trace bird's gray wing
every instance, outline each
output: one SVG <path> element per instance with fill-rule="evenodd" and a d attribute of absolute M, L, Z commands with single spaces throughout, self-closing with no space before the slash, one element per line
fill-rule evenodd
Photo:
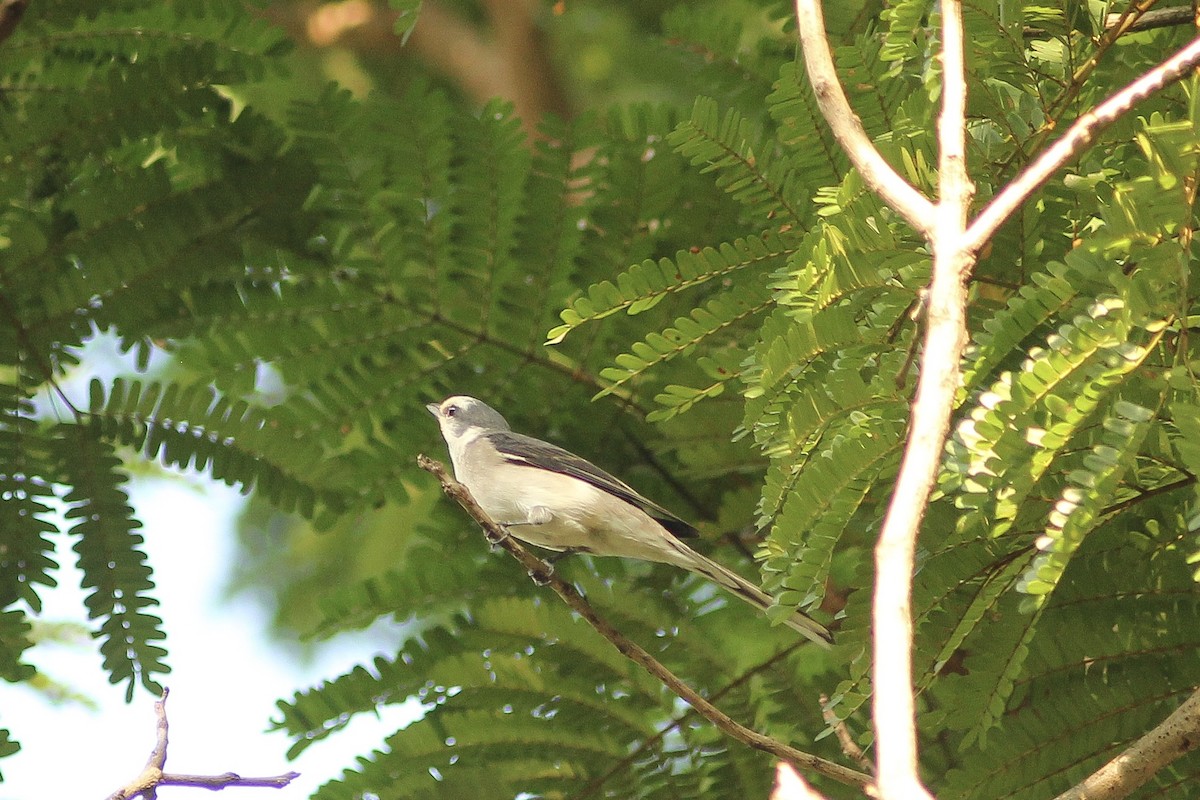
<path fill-rule="evenodd" d="M 646 498 L 623 482 L 586 460 L 558 446 L 524 435 L 507 431 L 492 431 L 484 434 L 509 463 L 537 468 L 562 473 L 591 484 L 621 499 L 642 510 L 675 536 L 685 538 L 698 536 L 698 531 L 692 526 L 661 506 Z"/>

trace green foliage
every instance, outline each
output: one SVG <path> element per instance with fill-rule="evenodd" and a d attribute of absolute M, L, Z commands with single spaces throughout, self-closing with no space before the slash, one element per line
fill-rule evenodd
<path fill-rule="evenodd" d="M 37 587 L 52 587 L 57 584 L 51 573 L 57 565 L 50 555 L 54 545 L 47 535 L 55 530 L 55 526 L 43 517 L 51 511 L 47 502 L 53 495 L 52 485 L 44 477 L 37 474 L 37 466 L 45 461 L 46 442 L 32 421 L 33 406 L 27 395 L 15 386 L 2 386 L 4 406 L 0 436 L 0 463 L 7 465 L 0 477 L 0 488 L 4 501 L 0 506 L 6 538 L 0 561 L 0 577 L 3 605 L 7 606 L 19 599 L 35 612 L 42 609 Z M 0 639 L 6 646 L 25 641 L 23 632 L 17 637 Z M 5 673 L 11 675 L 16 662 L 6 660 Z"/>
<path fill-rule="evenodd" d="M 69 425 L 71 429 L 56 436 L 65 482 L 73 488 L 64 497 L 66 519 L 74 521 L 68 532 L 77 538 L 76 549 L 83 587 L 91 592 L 85 601 L 90 619 L 101 620 L 95 635 L 102 639 L 100 651 L 112 682 L 128 681 L 126 700 L 132 699 L 136 681 L 152 692 L 163 691 L 153 676 L 170 671 L 163 659 L 167 652 L 155 642 L 166 638 L 161 626 L 162 620 L 145 611 L 158 603 L 149 593 L 154 589 L 151 570 L 140 548 L 144 538 L 135 531 L 139 526 L 122 485 L 125 481 L 112 445 L 96 436 L 97 430 Z"/>
<path fill-rule="evenodd" d="M 389 0 L 389 6 L 397 12 L 395 31 L 401 38 L 402 43 L 406 43 L 415 28 L 422 5 L 422 0 Z"/>
<path fill-rule="evenodd" d="M 265 414 L 242 400 L 231 401 L 228 396 L 218 396 L 209 386 L 151 383 L 117 378 L 107 393 L 98 380 L 91 383 L 89 417 L 93 427 L 108 439 L 130 447 L 148 460 L 160 459 L 165 465 L 208 472 L 215 479 L 259 493 L 284 511 L 298 510 L 310 517 L 318 513 L 318 502 L 335 509 L 346 504 L 338 493 L 336 481 L 322 474 L 321 453 L 298 433 L 291 437 L 277 435 Z"/>
<path fill-rule="evenodd" d="M 470 618 L 424 631 L 419 640 L 409 642 L 396 658 L 378 658 L 369 669 L 359 667 L 329 683 L 280 704 L 282 726 L 297 738 L 296 751 L 342 727 L 352 715 L 415 696 L 426 706 L 426 718 L 387 739 L 386 748 L 372 753 L 337 780 L 325 785 L 316 796 L 335 800 L 396 787 L 408 796 L 435 797 L 470 786 L 496 785 L 497 796 L 525 791 L 552 794 L 600 777 L 607 763 L 626 761 L 631 772 L 607 788 L 642 789 L 652 795 L 668 791 L 667 776 L 693 760 L 704 767 L 692 780 L 721 788 L 721 797 L 765 791 L 769 774 L 736 768 L 751 755 L 727 751 L 699 756 L 713 744 L 709 729 L 688 724 L 669 728 L 670 737 L 655 737 L 660 728 L 687 716 L 659 684 L 634 666 L 560 604 L 544 604 L 534 598 L 494 598 L 476 605 Z M 633 609 L 621 603 L 613 590 L 588 580 L 588 595 L 625 629 L 645 641 L 676 670 L 719 688 L 737 675 L 720 642 L 721 627 L 706 615 L 684 629 L 655 633 L 663 618 L 679 611 L 656 602 Z M 757 674 L 785 675 L 784 652 L 772 654 L 765 642 L 747 658 Z M 726 703 L 745 702 L 757 692 L 745 685 L 731 688 Z M 626 759 L 630 742 L 640 742 L 635 759 Z M 540 754 L 554 750 L 553 767 Z M 772 644 L 788 637 L 770 636 Z"/>
<path fill-rule="evenodd" d="M 441 451 L 422 404 L 454 392 L 484 396 L 522 429 L 592 457 L 700 524 L 703 549 L 745 571 L 752 551 L 779 617 L 799 607 L 835 623 L 838 644 L 830 655 L 812 652 L 692 577 L 644 564 L 581 558 L 559 565 L 617 625 L 741 721 L 832 759 L 844 758 L 814 697 L 869 746 L 871 549 L 900 462 L 920 350 L 930 249 L 852 171 L 819 116 L 781 3 L 682 4 L 665 15 L 657 58 L 671 99 L 544 122 L 532 143 L 504 103 L 470 108 L 429 78 L 360 98 L 336 87 L 312 92 L 284 72 L 284 38 L 232 2 L 149 3 L 35 5 L 0 51 L 0 192 L 0 676 L 29 682 L 30 619 L 55 581 L 54 542 L 67 536 L 78 558 L 105 670 L 113 682 L 155 691 L 167 667 L 153 580 L 121 457 L 204 474 L 252 494 L 249 538 L 287 511 L 333 533 L 284 558 L 265 536 L 246 549 L 243 584 L 266 571 L 283 596 L 323 595 L 301 624 L 323 636 L 393 615 L 414 625 L 399 649 L 281 703 L 277 723 L 299 751 L 381 705 L 420 701 L 425 715 L 320 789 L 320 798 L 497 796 L 752 797 L 767 793 L 768 762 L 704 725 L 481 540 L 414 465 L 415 453 Z M 1194 80 L 1150 98 L 1032 197 L 981 254 L 971 283 L 970 340 L 952 433 L 923 533 L 913 598 L 923 764 L 939 797 L 1040 797 L 1065 789 L 1166 716 L 1197 683 L 1200 409 L 1192 236 L 1199 114 Z M 1166 29 L 1109 39 L 1088 5 L 1006 2 L 968 8 L 969 168 L 982 204 L 1075 117 L 1176 48 L 1184 34 Z M 937 4 L 898 1 L 836 10 L 837 62 L 856 112 L 882 152 L 920 190 L 936 185 Z M 170 374 L 111 377 L 79 361 L 79 348 L 103 331 L 145 372 L 154 355 L 170 356 Z M 1194 796 L 1198 759 L 1185 758 L 1139 795 Z M 58 389 L 75 372 L 92 379 L 86 400 Z M 407 36 L 419 3 L 393 2 Z M 305 559 L 336 565 L 293 576 Z M 284 108 L 254 98 L 301 97 Z M 5 729 L 0 756 L 17 748 Z"/>
<path fill-rule="evenodd" d="M 221 4 L 180 7 L 146 3 L 127 3 L 84 12 L 65 4 L 49 4 L 23 18 L 18 35 L 0 46 L 0 77 L 5 97 L 0 123 L 6 169 L 0 181 L 6 199 L 0 217 L 4 327 L 0 476 L 3 496 L 3 673 L 9 681 L 33 679 L 34 671 L 18 659 L 29 643 L 27 613 L 40 611 L 42 588 L 53 586 L 53 513 L 63 509 L 88 594 L 86 602 L 110 680 L 125 683 L 129 697 L 138 683 L 157 692 L 157 676 L 167 671 L 161 621 L 151 614 L 153 582 L 124 488 L 126 474 L 100 421 L 75 412 L 60 424 L 31 401 L 36 392 L 73 364 L 72 349 L 99 328 L 116 327 L 129 345 L 148 346 L 147 325 L 186 306 L 185 289 L 224 274 L 244 274 L 241 248 L 230 243 L 252 214 L 254 170 L 238 175 L 239 163 L 254 155 L 252 114 L 235 123 L 217 86 L 265 77 L 284 41 L 276 31 Z M 3 750 L 10 753 L 16 744 L 6 738 Z"/>
<path fill-rule="evenodd" d="M 551 330 L 549 344 L 559 344 L 572 329 L 587 322 L 601 319 L 621 311 L 635 315 L 649 310 L 673 293 L 699 286 L 713 279 L 721 279 L 739 270 L 773 266 L 788 252 L 788 244 L 784 238 L 768 233 L 761 238 L 740 240 L 722 244 L 721 249 L 708 248 L 695 252 L 678 252 L 674 260 L 662 259 L 658 262 L 647 260 L 622 272 L 618 284 L 606 281 L 591 286 L 586 297 L 578 297 L 562 315 L 564 324 Z"/>
<path fill-rule="evenodd" d="M 782 214 L 784 223 L 804 229 L 806 217 L 801 206 L 805 199 L 804 186 L 788 160 L 775 158 L 773 152 L 753 143 L 760 138 L 751 131 L 747 120 L 733 109 L 720 116 L 716 102 L 709 98 L 699 98 L 694 107 L 691 120 L 680 125 L 667 140 L 694 165 L 702 166 L 702 172 L 715 172 L 717 185 L 746 207 L 749 213 L 761 226 L 777 214 Z"/>
<path fill-rule="evenodd" d="M 20 750 L 20 745 L 11 738 L 11 733 L 6 729 L 0 728 L 0 758 L 6 757 L 14 754 Z M 2 773 L 0 773 L 0 778 L 2 778 Z"/>

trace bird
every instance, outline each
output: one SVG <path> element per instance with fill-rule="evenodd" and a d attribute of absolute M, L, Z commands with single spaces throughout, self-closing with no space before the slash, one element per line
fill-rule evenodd
<path fill-rule="evenodd" d="M 762 612 L 773 604 L 772 598 L 760 588 L 724 566 L 691 549 L 682 539 L 700 535 L 695 527 L 585 459 L 551 443 L 512 431 L 504 416 L 482 401 L 470 396 L 458 395 L 425 406 L 437 421 L 447 445 L 455 476 L 488 515 L 522 542 L 560 553 L 581 553 L 637 559 L 672 565 L 704 577 Z M 827 648 L 834 640 L 827 627 L 797 610 L 783 622 L 809 639 Z"/>

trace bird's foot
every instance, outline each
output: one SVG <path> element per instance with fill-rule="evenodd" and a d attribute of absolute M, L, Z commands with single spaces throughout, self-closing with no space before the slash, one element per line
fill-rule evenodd
<path fill-rule="evenodd" d="M 485 529 L 485 536 L 490 546 L 491 551 L 494 552 L 504 540 L 508 538 L 512 535 L 507 524 L 499 524 L 498 522 L 497 527 L 501 533 L 496 533 L 489 529 Z"/>
<path fill-rule="evenodd" d="M 542 561 L 546 568 L 544 572 L 539 570 L 531 570 L 527 572 L 532 582 L 539 587 L 544 587 L 550 583 L 550 579 L 554 573 L 553 561 Z"/>

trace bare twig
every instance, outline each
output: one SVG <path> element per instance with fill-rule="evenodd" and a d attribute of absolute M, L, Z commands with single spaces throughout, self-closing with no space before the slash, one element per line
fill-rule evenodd
<path fill-rule="evenodd" d="M 585 620 L 623 655 L 639 665 L 729 736 L 751 747 L 773 755 L 794 765 L 851 786 L 864 787 L 871 782 L 870 776 L 792 747 L 742 725 L 717 708 L 654 658 L 649 652 L 626 637 L 600 616 L 573 585 L 556 576 L 550 566 L 529 552 L 483 511 L 463 485 L 450 476 L 443 465 L 423 455 L 418 455 L 418 465 L 438 478 L 445 493 L 459 503 L 483 529 L 489 541 L 510 553 L 539 585 L 548 585 L 571 609 Z"/>
<path fill-rule="evenodd" d="M 871 772 L 874 768 L 862 749 L 854 740 L 845 721 L 840 718 L 834 710 L 828 707 L 829 698 L 821 694 L 820 699 L 823 709 L 823 717 L 828 725 L 832 728 L 838 740 L 844 754 L 855 761 L 866 771 Z"/>
<path fill-rule="evenodd" d="M 213 776 L 174 774 L 164 772 L 168 746 L 168 723 L 165 707 L 168 691 L 165 687 L 162 694 L 155 704 L 156 722 L 156 743 L 141 773 L 134 779 L 108 796 L 107 800 L 129 800 L 136 797 L 142 797 L 153 800 L 159 787 L 168 785 L 197 787 L 218 790 L 231 786 L 282 788 L 298 777 L 300 773 L 292 772 L 276 776 L 244 778 L 231 772 Z"/>
<path fill-rule="evenodd" d="M 1147 10 L 1123 28 L 1123 33 L 1129 33 L 1163 27 L 1194 24 L 1194 12 L 1192 6 L 1178 6 L 1166 8 Z M 1107 15 L 1105 22 L 1105 29 L 1114 28 L 1121 24 L 1126 14 L 1115 12 Z"/>
<path fill-rule="evenodd" d="M 187 786 L 217 790 L 232 786 L 241 787 L 270 788 L 283 788 L 300 775 L 296 771 L 276 776 L 258 777 L 244 777 L 232 772 L 227 772 L 219 775 L 194 775 L 171 773 L 164 774 L 158 786 Z"/>
<path fill-rule="evenodd" d="M 1101 511 L 1101 516 L 1106 517 L 1118 513 L 1159 495 L 1175 491 L 1192 486 L 1197 481 L 1194 476 L 1189 475 L 1167 484 L 1140 491 L 1133 496 L 1117 503 L 1104 507 Z"/>
<path fill-rule="evenodd" d="M 1001 173 L 1007 173 L 1010 166 L 1019 159 L 1025 161 L 1027 152 L 1040 152 L 1046 141 L 1063 123 L 1062 119 L 1077 97 L 1090 76 L 1099 66 L 1105 56 L 1115 44 L 1157 0 L 1130 0 L 1129 4 L 1112 19 L 1101 36 L 1093 38 L 1091 52 L 1076 66 L 1068 32 L 1067 53 L 1070 61 L 1071 77 L 1065 84 L 1062 91 L 1044 107 L 1044 120 L 1034 135 L 1005 159 L 1001 167 Z"/>
<path fill-rule="evenodd" d="M 1200 61 L 1200 37 L 1197 37 L 1177 53 L 1077 119 L 1064 135 L 1056 141 L 997 194 L 972 222 L 967 230 L 964 247 L 976 252 L 1030 195 L 1050 178 L 1056 171 L 1079 155 L 1095 139 L 1096 135 L 1141 101 L 1186 76 Z"/>
<path fill-rule="evenodd" d="M 1138 740 L 1121 754 L 1080 783 L 1058 796 L 1055 800 L 1116 800 L 1126 797 L 1145 783 L 1157 771 L 1200 746 L 1200 689 L 1165 720 Z"/>
<path fill-rule="evenodd" d="M 1129 10 L 1110 13 L 1106 16 L 1104 26 L 1106 31 L 1119 27 L 1121 35 L 1159 28 L 1194 24 L 1194 12 L 1192 6 L 1177 6 L 1164 8 L 1147 10 L 1131 19 Z M 1048 35 L 1048 30 L 1035 26 L 1027 26 L 1022 33 L 1028 37 L 1043 37 Z"/>
<path fill-rule="evenodd" d="M 110 795 L 109 800 L 122 800 L 143 795 L 148 798 L 153 798 L 156 789 L 162 779 L 167 754 L 168 740 L 168 723 L 165 709 L 165 705 L 169 690 L 164 687 L 162 694 L 155 704 L 156 724 L 156 743 L 141 773 L 131 782 Z"/>
<path fill-rule="evenodd" d="M 819 107 L 834 135 L 869 188 L 881 197 L 915 229 L 927 236 L 931 233 L 936 211 L 933 203 L 910 184 L 885 160 L 874 146 L 848 101 L 837 75 L 825 31 L 820 0 L 795 0 L 800 40 L 808 76 Z"/>

